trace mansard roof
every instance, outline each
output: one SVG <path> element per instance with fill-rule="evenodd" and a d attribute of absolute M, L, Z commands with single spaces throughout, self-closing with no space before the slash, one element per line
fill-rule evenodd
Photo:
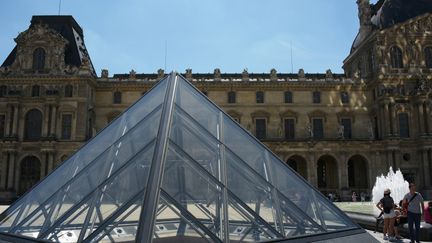
<path fill-rule="evenodd" d="M 385 29 L 408 20 L 426 13 L 432 13 L 432 1 L 428 0 L 381 0 L 372 6 L 373 15 L 372 13 L 372 22 L 377 28 L 381 29 Z"/>

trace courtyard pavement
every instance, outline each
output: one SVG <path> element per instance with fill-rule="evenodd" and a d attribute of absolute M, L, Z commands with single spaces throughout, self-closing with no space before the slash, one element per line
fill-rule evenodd
<path fill-rule="evenodd" d="M 366 230 L 366 231 L 380 242 L 386 242 L 386 243 L 391 242 L 387 240 L 383 240 L 383 236 L 382 232 L 378 232 L 374 233 L 374 232 L 370 230 Z M 394 241 L 392 242 L 405 243 L 410 243 L 410 240 L 408 239 L 402 239 L 400 240 Z M 423 242 L 432 242 L 430 241 L 420 241 Z"/>

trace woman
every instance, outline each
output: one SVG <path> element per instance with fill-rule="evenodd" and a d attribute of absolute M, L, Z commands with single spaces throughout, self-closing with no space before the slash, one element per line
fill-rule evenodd
<path fill-rule="evenodd" d="M 384 240 L 395 240 L 394 235 L 394 222 L 396 215 L 394 210 L 395 208 L 394 200 L 393 199 L 390 195 L 391 192 L 389 188 L 384 191 L 384 197 L 376 204 L 377 208 L 383 212 L 384 222 L 384 228 L 383 232 L 384 236 Z"/>

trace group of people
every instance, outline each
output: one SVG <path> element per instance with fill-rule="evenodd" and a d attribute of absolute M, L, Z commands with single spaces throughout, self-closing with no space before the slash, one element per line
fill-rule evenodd
<path fill-rule="evenodd" d="M 420 223 L 422 215 L 424 200 L 421 194 L 416 191 L 416 187 L 414 183 L 409 183 L 409 191 L 399 203 L 400 204 L 396 205 L 393 199 L 390 195 L 391 193 L 390 189 L 386 189 L 384 192 L 384 197 L 380 200 L 376 206 L 381 210 L 384 220 L 384 240 L 396 240 L 401 238 L 397 229 L 397 227 L 401 224 L 408 222 L 409 233 L 411 242 L 420 242 Z M 430 210 L 429 206 L 426 210 Z M 427 214 L 430 217 L 429 211 Z"/>
<path fill-rule="evenodd" d="M 369 197 L 365 192 L 361 192 L 360 195 L 360 200 L 361 202 L 365 202 Z M 357 202 L 358 200 L 358 196 L 356 192 L 354 190 L 351 196 L 351 201 L 353 202 Z"/>

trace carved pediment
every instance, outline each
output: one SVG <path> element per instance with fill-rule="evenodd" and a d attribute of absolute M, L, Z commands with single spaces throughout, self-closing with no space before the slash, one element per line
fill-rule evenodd
<path fill-rule="evenodd" d="M 65 61 L 65 49 L 68 41 L 59 34 L 45 25 L 39 24 L 35 24 L 25 31 L 19 34 L 15 41 L 17 44 L 16 56 L 14 61 L 8 71 L 12 73 L 25 74 L 29 73 L 30 74 L 37 72 L 42 73 L 64 73 L 66 68 Z M 38 68 L 38 70 L 34 70 L 34 56 L 37 49 L 43 50 L 43 68 Z"/>
<path fill-rule="evenodd" d="M 339 122 L 343 118 L 350 118 L 354 124 L 355 120 L 355 115 L 353 111 L 348 110 L 345 110 L 341 111 L 336 114 Z"/>
<path fill-rule="evenodd" d="M 251 112 L 251 116 L 253 119 L 254 121 L 254 118 L 258 118 L 260 117 L 265 118 L 269 121 L 271 115 L 270 113 L 263 110 L 259 110 L 257 111 L 256 111 L 252 113 Z"/>
<path fill-rule="evenodd" d="M 279 114 L 281 119 L 282 122 L 285 118 L 295 118 L 296 123 L 298 119 L 298 113 L 291 110 L 286 110 L 288 111 L 282 112 Z"/>
<path fill-rule="evenodd" d="M 315 110 L 309 113 L 308 114 L 309 119 L 312 120 L 314 118 L 323 118 L 325 122 L 327 118 L 327 113 L 323 112 L 325 111 L 317 110 Z"/>
<path fill-rule="evenodd" d="M 230 110 L 226 112 L 227 114 L 234 118 L 239 118 L 243 115 L 242 114 L 234 110 Z"/>

